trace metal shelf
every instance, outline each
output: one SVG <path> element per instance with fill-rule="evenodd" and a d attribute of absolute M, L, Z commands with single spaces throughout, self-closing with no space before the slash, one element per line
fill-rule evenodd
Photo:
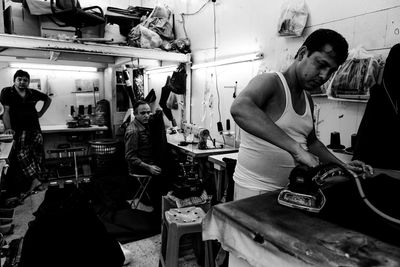
<path fill-rule="evenodd" d="M 115 64 L 123 58 L 135 58 L 163 61 L 189 63 L 192 55 L 180 53 L 164 51 L 160 49 L 146 49 L 127 46 L 100 44 L 88 44 L 76 43 L 72 41 L 61 40 L 44 38 L 40 37 L 26 36 L 7 34 L 0 34 L 0 60 L 3 53 L 4 55 L 6 60 L 10 61 L 10 57 L 21 55 L 21 50 L 25 50 L 32 51 L 32 50 L 41 51 L 46 53 L 43 57 L 49 59 L 48 53 L 65 53 L 65 59 L 77 60 L 76 55 L 84 55 L 97 58 L 98 62 L 102 62 L 99 57 L 105 57 L 107 62 L 111 61 Z M 10 53 L 5 53 L 3 52 L 10 49 Z M 29 52 L 25 55 L 29 58 Z M 12 55 L 13 51 L 16 55 Z"/>

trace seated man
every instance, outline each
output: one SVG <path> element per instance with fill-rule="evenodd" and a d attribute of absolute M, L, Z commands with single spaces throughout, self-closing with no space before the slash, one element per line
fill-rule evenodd
<path fill-rule="evenodd" d="M 133 109 L 135 117 L 131 122 L 126 129 L 124 141 L 125 141 L 125 157 L 128 164 L 129 172 L 133 174 L 147 174 L 152 175 L 152 180 L 151 180 L 147 190 L 151 199 L 150 200 L 155 212 L 161 212 L 161 196 L 166 194 L 168 189 L 168 184 L 166 170 L 162 169 L 160 165 L 164 164 L 159 160 L 163 158 L 158 156 L 160 150 L 164 150 L 159 147 L 164 145 L 155 138 L 155 136 L 159 136 L 160 133 L 154 133 L 161 130 L 165 141 L 165 129 L 152 125 L 152 118 L 156 115 L 152 115 L 150 107 L 145 101 L 140 100 L 135 103 Z"/>

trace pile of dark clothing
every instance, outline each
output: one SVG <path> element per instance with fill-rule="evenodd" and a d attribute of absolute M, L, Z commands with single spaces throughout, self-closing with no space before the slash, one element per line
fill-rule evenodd
<path fill-rule="evenodd" d="M 34 213 L 35 219 L 29 223 L 29 227 L 23 242 L 19 267 L 40 266 L 57 266 L 61 267 L 80 266 L 84 267 L 89 266 L 97 266 L 112 267 L 122 266 L 125 259 L 121 248 L 116 239 L 109 234 L 104 226 L 95 213 L 86 194 L 86 188 L 78 188 L 72 184 L 63 188 L 49 188 L 46 192 L 44 200 L 36 212 Z"/>

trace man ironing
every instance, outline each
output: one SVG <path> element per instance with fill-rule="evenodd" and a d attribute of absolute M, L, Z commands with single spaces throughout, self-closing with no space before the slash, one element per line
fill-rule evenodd
<path fill-rule="evenodd" d="M 290 172 L 296 165 L 301 164 L 314 167 L 321 163 L 335 163 L 357 172 L 365 172 L 372 173 L 372 168 L 360 161 L 353 161 L 347 164 L 335 157 L 316 136 L 313 121 L 313 102 L 308 92 L 324 84 L 346 59 L 348 54 L 348 45 L 345 39 L 335 31 L 327 29 L 320 29 L 310 34 L 298 51 L 293 62 L 284 72 L 266 73 L 254 77 L 243 91 L 238 96 L 231 107 L 231 113 L 238 126 L 243 129 L 236 168 L 234 173 L 235 189 L 234 199 L 240 199 L 283 188 L 287 183 Z"/>

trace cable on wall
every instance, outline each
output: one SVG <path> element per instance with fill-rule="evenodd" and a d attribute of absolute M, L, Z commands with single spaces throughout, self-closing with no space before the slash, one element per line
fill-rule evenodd
<path fill-rule="evenodd" d="M 213 2 L 213 23 L 214 43 L 214 63 L 216 60 L 217 44 L 217 40 L 216 21 L 216 10 L 215 6 L 216 4 L 217 3 Z M 218 79 L 217 66 L 214 67 L 215 75 L 215 86 L 217 94 L 217 99 L 218 99 L 217 103 L 219 120 L 219 124 L 222 125 L 221 123 L 222 119 L 220 107 L 220 96 L 218 84 Z M 224 145 L 225 143 L 225 138 L 222 132 L 224 130 L 222 129 L 217 129 L 220 131 L 223 141 Z"/>
<path fill-rule="evenodd" d="M 211 0 L 209 0 L 203 4 L 198 10 L 192 13 L 182 13 L 180 14 L 182 19 L 183 28 L 185 35 L 186 38 L 188 38 L 188 37 L 185 25 L 185 16 L 190 16 L 195 15 L 201 11 L 210 1 L 211 3 Z"/>

